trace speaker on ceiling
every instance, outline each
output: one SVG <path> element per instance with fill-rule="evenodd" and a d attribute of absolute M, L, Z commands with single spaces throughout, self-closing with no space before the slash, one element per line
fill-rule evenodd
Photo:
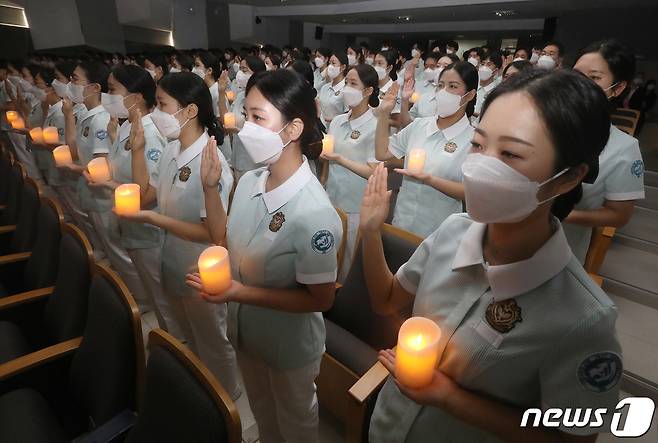
<path fill-rule="evenodd" d="M 255 19 L 255 23 L 257 24 L 261 24 L 262 22 L 261 18 L 258 16 L 256 16 Z"/>
<path fill-rule="evenodd" d="M 323 36 L 323 27 L 321 26 L 316 26 L 315 31 L 315 39 L 318 40 L 322 40 Z"/>

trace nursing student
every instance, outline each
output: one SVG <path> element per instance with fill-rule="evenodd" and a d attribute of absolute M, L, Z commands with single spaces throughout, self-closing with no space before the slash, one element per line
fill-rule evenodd
<path fill-rule="evenodd" d="M 232 155 L 230 163 L 233 167 L 236 183 L 244 173 L 256 168 L 257 164 L 252 161 L 239 137 L 235 135 L 243 125 L 245 120 L 244 115 L 244 109 L 245 92 L 247 83 L 251 76 L 257 73 L 266 71 L 266 67 L 264 63 L 260 58 L 252 56 L 247 56 L 240 63 L 240 69 L 236 75 L 235 81 L 237 88 L 233 101 L 229 102 L 226 97 L 226 93 L 229 88 L 228 76 L 228 72 L 223 72 L 218 82 L 220 119 L 223 125 L 224 115 L 228 112 L 232 112 L 235 118 L 236 127 L 232 128 L 224 128 L 228 134 L 232 134 L 231 141 L 231 153 Z M 230 103 L 228 107 L 226 103 Z"/>
<path fill-rule="evenodd" d="M 314 80 L 313 85 L 315 89 L 319 91 L 322 86 L 328 81 L 327 73 L 326 70 L 329 64 L 329 60 L 333 52 L 327 48 L 321 47 L 316 50 L 315 56 L 313 61 L 314 67 Z"/>
<path fill-rule="evenodd" d="M 443 70 L 438 79 L 436 96 L 437 114 L 431 117 L 416 119 L 401 131 L 389 138 L 389 128 L 388 115 L 393 107 L 397 86 L 391 89 L 380 105 L 375 139 L 376 159 L 380 161 L 393 161 L 404 158 L 404 168 L 395 171 L 404 175 L 395 208 L 392 224 L 422 237 L 430 235 L 449 215 L 461 212 L 464 195 L 461 166 L 466 157 L 473 134 L 469 119 L 473 109 L 477 85 L 477 70 L 467 62 L 457 62 Z M 423 171 L 415 172 L 409 168 L 409 159 L 413 149 L 425 154 Z"/>
<path fill-rule="evenodd" d="M 484 102 L 489 93 L 499 84 L 496 80 L 501 68 L 503 61 L 500 52 L 492 52 L 483 58 L 481 63 L 478 68 L 479 83 L 479 87 L 477 91 L 477 96 L 475 108 L 474 117 L 478 117 Z"/>
<path fill-rule="evenodd" d="M 339 281 L 343 281 L 350 267 L 358 230 L 358 219 L 361 202 L 367 181 L 377 163 L 375 156 L 375 133 L 377 121 L 372 108 L 379 106 L 378 89 L 378 74 L 373 67 L 363 64 L 350 69 L 346 77 L 346 85 L 341 95 L 351 110 L 334 118 L 329 127 L 328 134 L 332 136 L 334 141 L 334 153 L 323 152 L 320 157 L 329 162 L 328 175 L 325 188 L 333 205 L 343 210 L 348 216 L 348 236 L 344 256 L 343 268 L 340 270 Z M 378 62 L 379 53 L 374 60 Z"/>
<path fill-rule="evenodd" d="M 160 81 L 163 77 L 169 73 L 169 64 L 166 57 L 160 54 L 149 54 L 144 60 L 143 66 L 152 77 L 156 83 Z"/>
<path fill-rule="evenodd" d="M 599 159 L 599 172 L 595 182 L 583 184 L 583 197 L 579 203 L 564 221 L 564 229 L 572 249 L 581 262 L 585 260 L 593 227 L 621 227 L 628 223 L 633 213 L 635 201 L 644 198 L 644 166 L 638 140 L 611 125 L 609 139 Z M 574 65 L 574 69 L 589 77 L 601 88 L 608 99 L 610 109 L 616 108 L 633 78 L 635 69 L 635 58 L 631 49 L 616 40 L 604 40 L 592 44 L 584 49 Z"/>
<path fill-rule="evenodd" d="M 398 60 L 399 55 L 397 51 L 393 49 L 385 51 L 379 51 L 375 56 L 373 62 L 373 66 L 377 74 L 379 91 L 378 97 L 380 101 L 397 80 Z M 399 114 L 401 99 L 398 92 L 395 106 L 391 114 Z M 397 122 L 395 124 L 397 127 Z"/>
<path fill-rule="evenodd" d="M 386 170 L 380 167 L 371 177 L 364 199 L 360 218 L 364 252 L 364 273 L 374 311 L 391 314 L 413 301 L 413 315 L 428 318 L 440 326 L 439 359 L 430 385 L 419 388 L 406 387 L 394 377 L 395 351 L 380 351 L 379 360 L 391 373 L 378 397 L 370 423 L 370 442 L 432 442 L 594 442 L 601 427 L 519 427 L 524 411 L 529 408 L 605 408 L 612 412 L 618 402 L 622 365 L 621 349 L 615 333 L 616 308 L 604 292 L 594 283 L 571 252 L 560 223 L 580 198 L 580 182 L 596 168 L 596 161 L 608 139 L 610 123 L 604 94 L 590 81 L 575 72 L 525 71 L 502 83 L 486 100 L 469 155 L 462 167 L 468 214 L 453 214 L 421 244 L 412 257 L 394 275 L 388 269 L 382 248 L 381 229 L 387 213 L 390 194 L 386 189 Z"/>
<path fill-rule="evenodd" d="M 347 108 L 341 96 L 341 92 L 345 85 L 345 77 L 349 63 L 346 56 L 341 53 L 334 53 L 329 59 L 329 64 L 327 68 L 327 77 L 329 81 L 322 85 L 318 94 L 321 112 L 320 117 L 323 124 L 328 128 L 333 118 L 348 111 Z"/>
<path fill-rule="evenodd" d="M 204 362 L 226 389 L 231 398 L 235 400 L 241 393 L 234 352 L 226 336 L 226 305 L 208 305 L 191 289 L 185 285 L 185 274 L 196 271 L 199 255 L 213 242 L 206 226 L 206 208 L 203 196 L 201 172 L 201 154 L 211 136 L 221 140 L 223 136 L 213 114 L 210 93 L 205 83 L 194 73 L 173 73 L 162 78 L 156 91 L 156 107 L 150 116 L 157 129 L 169 142 L 164 148 L 156 178 L 150 174 L 144 153 L 139 151 L 147 148 L 145 141 L 136 142 L 132 147 L 132 178 L 140 187 L 142 209 L 157 203 L 157 210 L 144 209 L 135 214 L 120 217 L 133 222 L 149 224 L 160 228 L 163 234 L 162 249 L 160 256 L 160 276 L 161 292 L 169 306 L 172 321 L 162 312 L 169 327 L 176 325 L 192 351 Z M 216 155 L 225 172 L 217 184 L 219 204 L 226 210 L 233 180 L 228 164 L 218 149 Z M 134 137 L 140 138 L 140 125 L 134 124 Z"/>
<path fill-rule="evenodd" d="M 251 407 L 258 425 L 260 440 L 264 442 L 314 443 L 318 441 L 318 405 L 314 380 L 318 375 L 325 342 L 325 328 L 321 312 L 329 309 L 333 304 L 337 271 L 337 250 L 342 238 L 341 222 L 326 193 L 309 168 L 308 161 L 319 155 L 322 137 L 315 124 L 317 118 L 311 85 L 296 73 L 286 69 L 255 75 L 249 82 L 245 104 L 247 122 L 238 135 L 255 163 L 267 165 L 245 174 L 238 184 L 228 218 L 216 186 L 218 180 L 228 171 L 218 165 L 213 142 L 204 151 L 204 188 L 209 227 L 214 243 L 228 245 L 233 281 L 231 288 L 220 294 L 201 294 L 207 301 L 229 307 L 229 336 L 237 352 L 238 360 Z M 188 275 L 188 284 L 201 291 L 199 274 Z"/>

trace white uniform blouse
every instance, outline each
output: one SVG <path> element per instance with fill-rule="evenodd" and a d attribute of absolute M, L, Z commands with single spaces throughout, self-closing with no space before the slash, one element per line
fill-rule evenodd
<path fill-rule="evenodd" d="M 345 85 L 345 81 L 344 79 L 334 85 L 330 82 L 323 84 L 319 91 L 319 97 L 321 113 L 320 117 L 323 123 L 328 127 L 329 123 L 328 121 L 341 114 L 347 112 L 349 108 L 343 101 L 341 92 Z"/>

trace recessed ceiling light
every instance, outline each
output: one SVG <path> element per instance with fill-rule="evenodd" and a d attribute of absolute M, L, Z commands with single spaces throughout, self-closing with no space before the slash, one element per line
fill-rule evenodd
<path fill-rule="evenodd" d="M 499 17 L 506 17 L 515 15 L 518 13 L 514 10 L 498 10 L 494 12 L 495 15 Z"/>
<path fill-rule="evenodd" d="M 398 16 L 397 19 L 402 21 L 409 22 L 411 20 L 411 16 Z"/>
<path fill-rule="evenodd" d="M 459 34 L 455 37 L 459 38 L 463 38 L 466 37 L 462 34 Z"/>

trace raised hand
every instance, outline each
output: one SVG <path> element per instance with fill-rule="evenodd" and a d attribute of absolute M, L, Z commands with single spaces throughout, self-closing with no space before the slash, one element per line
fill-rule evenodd
<path fill-rule="evenodd" d="M 114 143 L 117 137 L 118 123 L 118 118 L 115 116 L 111 116 L 111 118 L 107 126 L 107 132 L 110 138 L 112 144 Z"/>
<path fill-rule="evenodd" d="M 131 125 L 131 129 L 129 137 L 130 148 L 133 154 L 143 152 L 145 145 L 144 130 L 142 124 L 142 115 L 140 110 L 137 110 L 137 117 Z"/>
<path fill-rule="evenodd" d="M 62 108 L 63 113 L 68 116 L 68 115 L 72 114 L 73 110 L 73 104 L 70 98 L 67 97 L 62 100 L 63 101 Z"/>
<path fill-rule="evenodd" d="M 219 91 L 225 92 L 228 87 L 230 82 L 229 74 L 227 70 L 223 70 L 218 80 L 218 85 Z"/>
<path fill-rule="evenodd" d="M 378 108 L 379 112 L 390 115 L 396 104 L 399 91 L 399 85 L 396 81 L 393 84 L 382 98 L 380 104 Z"/>
<path fill-rule="evenodd" d="M 405 80 L 402 91 L 402 99 L 409 101 L 414 92 L 415 88 L 415 79 L 412 75 L 412 77 L 406 80 Z"/>
<path fill-rule="evenodd" d="M 217 189 L 222 175 L 222 166 L 218 154 L 217 144 L 214 135 L 208 141 L 203 150 L 200 170 L 202 185 L 204 189 Z"/>
<path fill-rule="evenodd" d="M 360 229 L 364 232 L 379 232 L 381 229 L 388 215 L 391 192 L 387 190 L 387 171 L 383 163 L 379 163 L 368 181 L 362 202 L 360 214 Z"/>

